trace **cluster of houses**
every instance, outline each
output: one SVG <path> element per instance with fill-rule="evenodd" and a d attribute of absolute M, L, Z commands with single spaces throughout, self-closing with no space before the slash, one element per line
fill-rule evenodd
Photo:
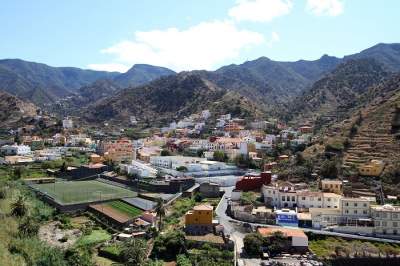
<path fill-rule="evenodd" d="M 289 182 L 283 182 L 273 181 L 269 178 L 255 177 L 244 177 L 237 182 L 236 189 L 232 193 L 232 197 L 229 206 L 229 211 L 232 216 L 240 220 L 281 225 L 295 227 L 307 227 L 344 233 L 357 234 L 400 239 L 400 207 L 394 206 L 389 204 L 381 205 L 377 205 L 375 197 L 354 197 L 343 194 L 343 181 L 339 180 L 321 179 L 318 189 L 312 189 L 305 183 L 293 184 Z M 263 200 L 262 206 L 243 205 L 239 203 L 243 191 L 256 190 L 260 190 Z M 246 182 L 247 187 L 242 185 Z M 271 173 L 266 172 L 267 176 Z"/>

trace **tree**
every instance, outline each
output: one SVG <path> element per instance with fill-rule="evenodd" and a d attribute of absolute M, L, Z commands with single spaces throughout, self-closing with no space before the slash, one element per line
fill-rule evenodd
<path fill-rule="evenodd" d="M 183 254 L 181 254 L 177 256 L 177 264 L 175 265 L 180 266 L 191 266 L 192 264 L 190 260 Z"/>
<path fill-rule="evenodd" d="M 251 256 L 256 256 L 260 255 L 262 244 L 263 246 L 263 240 L 264 242 L 262 235 L 258 233 L 249 233 L 251 234 L 247 234 L 244 239 L 244 249 L 247 254 Z"/>
<path fill-rule="evenodd" d="M 121 255 L 124 262 L 124 265 L 129 266 L 133 266 L 142 265 L 146 259 L 147 255 L 147 245 L 145 241 L 143 239 L 131 238 L 130 240 L 124 243 Z"/>
<path fill-rule="evenodd" d="M 29 237 L 37 235 L 40 226 L 39 224 L 34 218 L 30 217 L 25 217 L 20 223 L 18 227 L 19 234 L 23 236 L 27 236 Z"/>
<path fill-rule="evenodd" d="M 186 252 L 186 242 L 185 235 L 181 230 L 176 230 L 167 233 L 163 235 L 159 235 L 154 241 L 153 254 L 160 258 L 168 260 L 174 260 L 178 254 L 182 254 Z"/>
<path fill-rule="evenodd" d="M 162 228 L 162 219 L 165 215 L 165 209 L 163 201 L 161 198 L 158 198 L 157 200 L 157 204 L 155 209 L 158 217 L 159 217 L 159 222 L 158 226 L 160 232 Z"/>
<path fill-rule="evenodd" d="M 203 199 L 202 195 L 200 193 L 196 193 L 194 197 L 195 202 L 201 202 Z"/>
<path fill-rule="evenodd" d="M 60 168 L 60 172 L 66 172 L 68 167 L 67 166 L 66 162 L 64 161 L 61 166 Z"/>
<path fill-rule="evenodd" d="M 327 178 L 332 179 L 337 178 L 339 171 L 336 159 L 332 159 L 334 160 L 325 160 L 321 166 L 320 174 L 325 178 Z"/>
<path fill-rule="evenodd" d="M 175 169 L 178 171 L 183 172 L 187 172 L 188 171 L 187 167 L 183 166 L 180 166 Z"/>
<path fill-rule="evenodd" d="M 19 146 L 22 142 L 22 141 L 21 137 L 19 133 L 16 133 L 15 137 L 14 138 L 14 143 L 17 143 Z"/>
<path fill-rule="evenodd" d="M 92 256 L 91 252 L 88 249 L 84 248 L 80 250 L 76 249 L 70 249 L 66 251 L 65 256 L 66 259 L 68 263 L 68 265 L 81 266 L 94 266 L 94 264 L 92 261 Z"/>
<path fill-rule="evenodd" d="M 16 201 L 11 204 L 11 214 L 14 216 L 20 217 L 25 216 L 25 215 L 27 212 L 27 208 L 25 203 L 25 199 L 24 197 L 20 195 Z"/>
<path fill-rule="evenodd" d="M 170 156 L 171 154 L 169 150 L 164 149 L 162 150 L 160 155 L 163 156 Z"/>
<path fill-rule="evenodd" d="M 7 196 L 7 190 L 3 188 L 0 188 L 0 199 L 5 199 Z"/>
<path fill-rule="evenodd" d="M 215 161 L 224 162 L 228 159 L 227 155 L 222 151 L 214 151 L 213 156 L 213 158 Z"/>
<path fill-rule="evenodd" d="M 24 168 L 22 167 L 15 167 L 13 171 L 13 176 L 14 180 L 18 180 L 21 179 L 24 171 Z"/>
<path fill-rule="evenodd" d="M 268 239 L 268 247 L 269 251 L 273 254 L 278 254 L 285 250 L 287 248 L 288 244 L 288 240 L 281 231 L 277 231 L 273 233 L 272 234 Z"/>

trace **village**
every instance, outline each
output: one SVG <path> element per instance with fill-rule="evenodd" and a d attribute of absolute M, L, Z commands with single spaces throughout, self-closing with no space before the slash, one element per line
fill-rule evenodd
<path fill-rule="evenodd" d="M 51 135 L 39 131 L 33 126 L 7 131 L 8 140 L 2 140 L 0 150 L 0 171 L 4 184 L 16 187 L 15 182 L 21 183 L 41 201 L 56 210 L 57 219 L 48 218 L 38 229 L 39 238 L 52 246 L 67 249 L 81 245 L 86 241 L 96 248 L 96 263 L 120 262 L 125 259 L 122 246 L 131 239 L 145 239 L 145 258 L 155 262 L 160 261 L 188 261 L 197 265 L 208 265 L 206 260 L 212 260 L 219 265 L 275 265 L 279 262 L 289 265 L 322 265 L 322 259 L 357 257 L 357 251 L 334 248 L 322 255 L 314 248 L 325 238 L 365 241 L 374 247 L 369 249 L 368 256 L 379 257 L 383 254 L 396 258 L 400 252 L 400 246 L 391 246 L 384 251 L 381 245 L 396 245 L 400 243 L 400 206 L 396 206 L 397 197 L 384 194 L 378 182 L 371 188 L 358 188 L 329 165 L 324 169 L 316 169 L 301 153 L 310 145 L 318 141 L 311 124 L 305 123 L 296 127 L 289 127 L 277 120 L 252 121 L 236 118 L 229 114 L 212 114 L 208 109 L 147 133 L 143 137 L 131 136 L 140 121 L 131 116 L 129 128 L 116 131 L 114 127 L 92 130 L 82 127 L 70 117 L 65 117 L 60 124 L 60 130 Z M 386 165 L 383 160 L 374 159 L 358 165 L 357 175 L 373 179 L 379 177 Z M 331 152 L 327 161 L 335 160 Z"/>

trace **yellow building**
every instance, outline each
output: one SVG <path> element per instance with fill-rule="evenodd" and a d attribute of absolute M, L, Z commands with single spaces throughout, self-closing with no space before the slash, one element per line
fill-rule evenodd
<path fill-rule="evenodd" d="M 186 233 L 197 234 L 205 234 L 213 231 L 213 207 L 209 205 L 198 205 L 193 208 L 193 210 L 187 212 L 185 216 L 185 229 Z"/>
<path fill-rule="evenodd" d="M 384 168 L 384 164 L 383 161 L 377 160 L 372 160 L 368 163 L 364 164 L 359 167 L 359 174 L 365 176 L 379 176 L 382 172 Z"/>
<path fill-rule="evenodd" d="M 322 180 L 321 181 L 321 187 L 322 191 L 327 192 L 335 193 L 338 194 L 342 194 L 342 181 L 340 180 L 334 180 L 324 179 Z"/>

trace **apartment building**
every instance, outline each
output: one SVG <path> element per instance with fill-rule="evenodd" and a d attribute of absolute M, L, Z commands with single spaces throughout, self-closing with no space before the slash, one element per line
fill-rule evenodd
<path fill-rule="evenodd" d="M 21 155 L 21 156 L 30 154 L 31 153 L 31 149 L 29 146 L 25 145 L 19 145 L 16 144 L 12 145 L 5 145 L 0 148 L 0 153 L 7 156 L 10 155 Z"/>
<path fill-rule="evenodd" d="M 321 190 L 325 192 L 329 192 L 338 194 L 342 194 L 343 182 L 340 180 L 322 179 L 320 183 L 321 187 Z"/>
<path fill-rule="evenodd" d="M 277 187 L 279 186 L 264 185 L 262 188 L 262 192 L 264 196 L 264 200 L 267 206 L 275 207 L 280 208 L 302 208 L 306 209 L 313 208 L 333 208 L 340 209 L 340 203 L 341 195 L 333 193 L 322 192 L 316 191 L 303 190 L 297 191 L 294 187 L 289 185 L 285 186 Z"/>
<path fill-rule="evenodd" d="M 384 205 L 382 206 L 371 206 L 371 217 L 373 218 L 375 227 L 374 230 L 375 234 L 380 235 L 388 235 L 386 234 L 395 235 L 400 235 L 400 206 Z"/>
<path fill-rule="evenodd" d="M 131 162 L 134 156 L 133 151 L 133 145 L 131 140 L 127 139 L 120 139 L 118 140 L 101 141 L 98 147 L 98 151 L 101 156 L 102 154 L 106 161 L 107 160 L 111 160 L 115 162 Z"/>
<path fill-rule="evenodd" d="M 363 197 L 359 197 L 361 198 L 342 198 L 340 203 L 341 215 L 348 218 L 355 218 L 353 219 L 370 217 L 370 213 L 371 199 Z"/>

